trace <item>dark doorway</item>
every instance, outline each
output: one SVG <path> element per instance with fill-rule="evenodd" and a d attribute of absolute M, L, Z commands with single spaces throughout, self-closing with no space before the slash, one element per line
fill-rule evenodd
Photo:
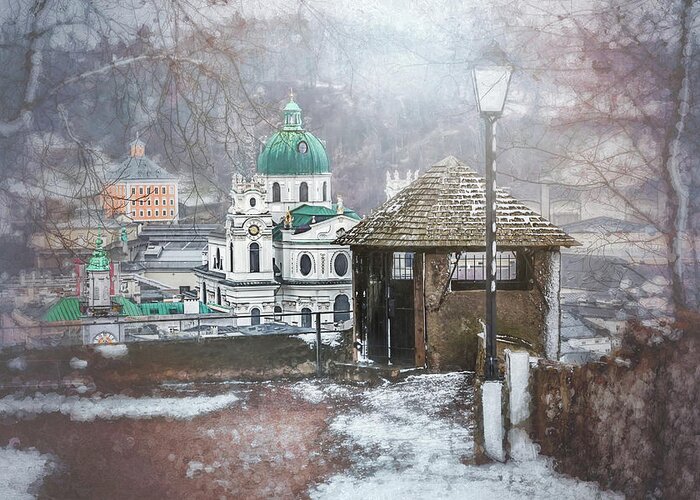
<path fill-rule="evenodd" d="M 415 359 L 414 305 L 413 258 L 413 253 L 397 252 L 392 255 L 392 270 L 388 296 L 388 311 L 390 330 L 391 363 L 413 363 Z"/>
<path fill-rule="evenodd" d="M 365 352 L 368 358 L 379 363 L 413 364 L 415 355 L 414 311 L 413 294 L 413 254 L 382 252 L 369 252 L 356 255 L 354 263 L 358 290 L 366 290 L 365 294 L 358 294 L 355 298 L 358 303 L 359 316 L 356 320 L 362 341 L 365 345 Z"/>

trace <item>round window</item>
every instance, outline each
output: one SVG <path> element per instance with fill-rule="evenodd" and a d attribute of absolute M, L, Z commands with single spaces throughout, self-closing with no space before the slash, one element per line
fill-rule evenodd
<path fill-rule="evenodd" d="M 338 276 L 345 276 L 348 270 L 348 260 L 345 254 L 339 254 L 335 259 L 334 263 L 334 267 L 335 271 Z"/>
<path fill-rule="evenodd" d="M 307 255 L 302 255 L 300 259 L 300 270 L 302 274 L 302 275 L 306 276 L 311 273 L 312 265 L 311 258 Z"/>
<path fill-rule="evenodd" d="M 307 152 L 308 150 L 308 146 L 306 142 L 304 141 L 300 141 L 298 144 L 298 152 L 302 154 L 308 153 Z"/>
<path fill-rule="evenodd" d="M 255 207 L 257 202 L 256 198 L 252 197 L 254 198 L 250 198 L 249 203 L 251 207 Z"/>

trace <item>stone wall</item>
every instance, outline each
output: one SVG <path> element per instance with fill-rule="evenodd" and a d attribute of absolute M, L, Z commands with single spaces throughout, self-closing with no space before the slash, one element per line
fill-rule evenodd
<path fill-rule="evenodd" d="M 483 331 L 483 321 L 485 306 L 485 295 L 484 290 L 448 291 L 441 302 L 442 294 L 452 269 L 447 254 L 426 254 L 426 275 L 425 280 L 427 347 L 428 367 L 437 370 L 475 370 L 477 366 L 478 339 L 477 335 Z M 549 310 L 547 295 L 551 288 L 550 277 L 552 252 L 536 251 L 533 258 L 533 282 L 530 290 L 498 290 L 497 295 L 497 310 L 498 334 L 513 337 L 517 347 L 525 346 L 534 354 L 545 355 L 545 327 Z M 499 351 L 508 346 L 499 343 Z M 525 343 L 516 343 L 519 338 Z M 558 300 L 558 292 L 553 299 Z"/>
<path fill-rule="evenodd" d="M 316 348 L 295 336 L 268 335 L 224 338 L 210 338 L 197 341 L 138 342 L 121 345 L 126 355 L 110 357 L 101 353 L 96 345 L 64 347 L 49 349 L 4 349 L 0 355 L 0 388 L 6 392 L 21 388 L 54 390 L 69 386 L 74 379 L 86 380 L 102 391 L 116 391 L 128 388 L 158 384 L 167 381 L 189 382 L 198 381 L 218 381 L 236 379 L 261 380 L 279 377 L 302 377 L 316 374 Z M 345 362 L 351 360 L 350 331 L 342 332 L 337 347 L 322 345 L 322 359 L 326 368 L 330 362 Z M 71 365 L 72 358 L 88 362 L 86 369 L 78 369 Z"/>
<path fill-rule="evenodd" d="M 639 326 L 630 326 L 621 351 L 614 357 L 579 367 L 542 363 L 531 373 L 530 386 L 533 407 L 531 425 L 532 439 L 541 446 L 542 453 L 555 457 L 561 471 L 586 480 L 596 480 L 604 487 L 624 492 L 629 498 L 695 498 L 700 488 L 700 408 L 697 403 L 700 399 L 700 351 L 698 339 L 700 332 L 700 317 L 696 316 L 687 325 L 682 334 L 677 330 L 669 337 Z"/>

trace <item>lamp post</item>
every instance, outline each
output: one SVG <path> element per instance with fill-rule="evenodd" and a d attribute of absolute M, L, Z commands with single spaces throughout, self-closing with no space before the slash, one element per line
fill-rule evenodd
<path fill-rule="evenodd" d="M 473 69 L 472 74 L 477 106 L 485 126 L 485 230 L 486 250 L 485 254 L 486 270 L 486 319 L 486 355 L 485 374 L 486 380 L 496 380 L 499 376 L 496 340 L 496 276 L 497 272 L 496 251 L 496 197 L 495 166 L 494 157 L 495 147 L 494 124 L 502 114 L 513 68 L 502 62 L 504 58 L 499 54 L 495 54 L 494 60 L 482 66 L 478 65 Z"/>

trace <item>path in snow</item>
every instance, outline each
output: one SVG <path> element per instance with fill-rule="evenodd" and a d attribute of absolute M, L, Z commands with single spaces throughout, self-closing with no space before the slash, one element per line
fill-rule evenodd
<path fill-rule="evenodd" d="M 403 382 L 368 390 L 362 395 L 357 408 L 336 417 L 331 423 L 332 431 L 344 437 L 342 450 L 351 456 L 354 464 L 349 471 L 331 477 L 310 492 L 311 498 L 356 499 L 404 499 L 408 498 L 475 499 L 491 498 L 566 499 L 623 498 L 619 495 L 599 490 L 597 484 L 579 481 L 554 472 L 551 460 L 540 457 L 533 461 L 510 462 L 506 464 L 469 465 L 473 457 L 473 426 L 470 409 L 473 397 L 471 375 L 459 373 L 409 377 Z"/>

